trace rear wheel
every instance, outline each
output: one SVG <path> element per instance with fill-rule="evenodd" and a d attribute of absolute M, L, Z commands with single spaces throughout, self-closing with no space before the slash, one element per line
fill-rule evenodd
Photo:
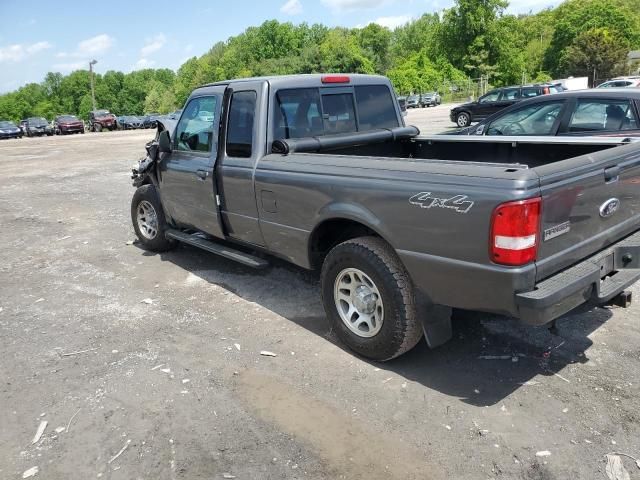
<path fill-rule="evenodd" d="M 137 236 L 142 244 L 146 249 L 159 252 L 169 250 L 175 246 L 175 241 L 169 240 L 165 237 L 165 233 L 168 228 L 160 200 L 153 185 L 143 185 L 137 189 L 133 196 L 131 206 L 131 216 L 133 225 Z"/>
<path fill-rule="evenodd" d="M 422 337 L 422 328 L 417 316 L 413 285 L 407 272 L 392 248 L 382 239 L 375 237 L 361 237 L 339 244 L 331 250 L 324 261 L 321 277 L 323 304 L 332 328 L 340 339 L 351 349 L 368 358 L 379 361 L 390 360 L 413 348 Z"/>
<path fill-rule="evenodd" d="M 471 120 L 470 115 L 466 112 L 459 112 L 456 118 L 456 124 L 460 127 L 465 127 L 469 125 Z"/>

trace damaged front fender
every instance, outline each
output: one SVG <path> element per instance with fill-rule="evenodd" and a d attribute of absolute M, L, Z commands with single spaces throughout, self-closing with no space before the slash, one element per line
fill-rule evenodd
<path fill-rule="evenodd" d="M 155 166 L 160 162 L 166 153 L 161 153 L 159 149 L 159 137 L 161 132 L 167 130 L 171 139 L 177 123 L 175 120 L 165 118 L 157 120 L 157 129 L 155 138 L 151 141 L 146 143 L 145 148 L 147 153 L 146 156 L 138 160 L 138 164 L 132 168 L 132 174 L 133 186 L 137 188 L 143 185 L 151 183 L 157 186 L 157 174 Z"/>

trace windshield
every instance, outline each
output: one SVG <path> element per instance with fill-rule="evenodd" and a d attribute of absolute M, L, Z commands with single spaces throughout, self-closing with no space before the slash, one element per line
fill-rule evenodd
<path fill-rule="evenodd" d="M 41 117 L 34 117 L 28 119 L 29 124 L 34 125 L 47 125 L 47 120 Z"/>
<path fill-rule="evenodd" d="M 72 115 L 66 115 L 58 117 L 58 121 L 61 122 L 69 122 L 78 121 L 78 118 Z"/>
<path fill-rule="evenodd" d="M 0 121 L 0 128 L 8 128 L 15 127 L 15 125 L 13 122 L 5 121 Z"/>
<path fill-rule="evenodd" d="M 107 110 L 98 110 L 94 112 L 95 116 L 101 116 L 110 115 L 110 112 Z"/>

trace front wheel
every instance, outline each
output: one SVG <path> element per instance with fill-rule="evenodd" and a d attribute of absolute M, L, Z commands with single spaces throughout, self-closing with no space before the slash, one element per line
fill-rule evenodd
<path fill-rule="evenodd" d="M 131 204 L 131 217 L 135 232 L 138 238 L 144 247 L 149 250 L 159 252 L 169 250 L 175 246 L 175 241 L 166 238 L 165 233 L 168 228 L 160 200 L 153 185 L 143 185 L 137 189 L 133 196 Z"/>
<path fill-rule="evenodd" d="M 469 125 L 471 120 L 470 115 L 466 112 L 462 112 L 457 115 L 456 120 L 456 124 L 460 127 L 465 127 Z"/>
<path fill-rule="evenodd" d="M 102 130 L 102 126 L 99 124 L 94 124 L 94 132 L 101 132 Z"/>
<path fill-rule="evenodd" d="M 422 337 L 422 328 L 417 316 L 413 284 L 406 270 L 392 248 L 382 239 L 375 237 L 361 237 L 339 244 L 330 251 L 323 264 L 321 276 L 322 297 L 325 310 L 332 328 L 343 343 L 362 356 L 379 361 L 391 360 L 414 347 Z"/>

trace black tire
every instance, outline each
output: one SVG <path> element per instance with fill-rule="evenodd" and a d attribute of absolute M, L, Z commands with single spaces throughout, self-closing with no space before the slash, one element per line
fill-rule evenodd
<path fill-rule="evenodd" d="M 102 131 L 102 125 L 96 123 L 95 125 L 94 123 L 94 132 L 96 132 L 97 133 Z"/>
<path fill-rule="evenodd" d="M 360 237 L 339 244 L 330 251 L 323 264 L 321 275 L 322 300 L 331 326 L 341 341 L 358 354 L 377 361 L 389 361 L 411 349 L 422 339 L 423 331 L 417 315 L 414 288 L 408 273 L 392 248 L 383 240 L 377 237 Z M 379 297 L 382 301 L 383 318 L 380 329 L 375 335 L 366 338 L 355 333 L 349 328 L 340 316 L 334 295 L 336 283 L 341 275 L 346 269 L 357 269 L 369 277 L 379 292 Z"/>
<path fill-rule="evenodd" d="M 461 112 L 457 114 L 456 119 L 456 123 L 458 127 L 468 127 L 471 122 L 471 118 L 468 112 Z"/>
<path fill-rule="evenodd" d="M 133 196 L 131 204 L 131 218 L 135 232 L 139 240 L 145 249 L 158 252 L 166 251 L 175 247 L 176 242 L 165 237 L 165 233 L 168 228 L 160 200 L 153 185 L 143 185 L 136 190 Z M 155 235 L 151 237 L 148 232 L 144 233 L 144 228 L 140 223 L 138 219 L 138 212 L 144 210 L 142 205 L 150 205 L 155 212 L 157 226 Z"/>

